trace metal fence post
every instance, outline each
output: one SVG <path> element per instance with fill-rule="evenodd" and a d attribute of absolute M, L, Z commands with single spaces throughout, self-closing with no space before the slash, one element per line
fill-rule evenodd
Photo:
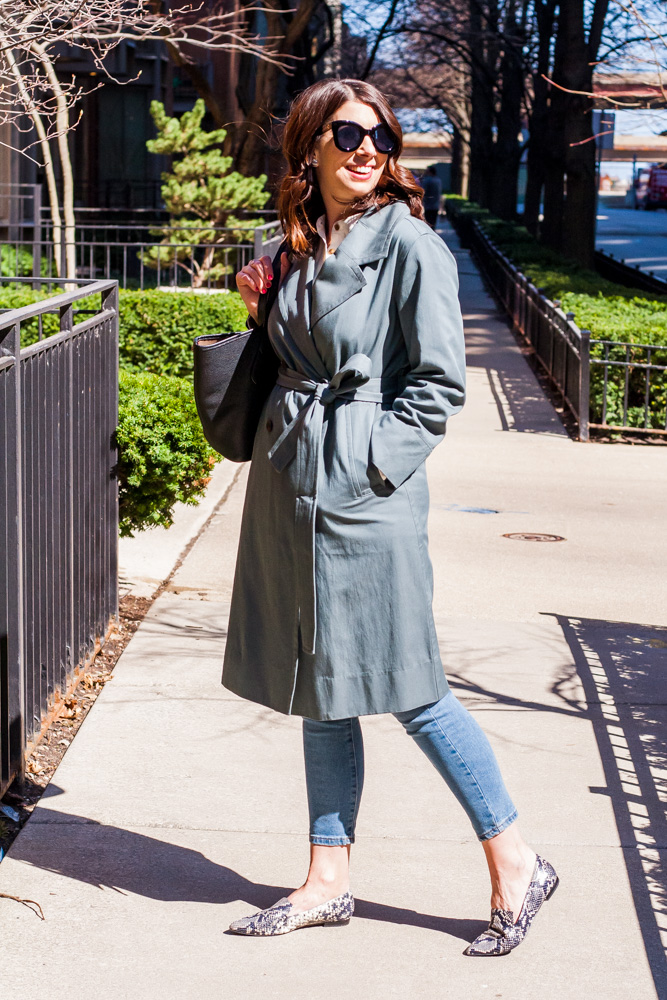
<path fill-rule="evenodd" d="M 61 233 L 60 240 L 61 240 L 60 247 L 60 278 L 67 278 L 67 256 L 66 233 L 65 225 L 62 223 L 60 233 Z"/>
<path fill-rule="evenodd" d="M 114 618 L 119 618 L 118 598 L 118 503 L 118 450 L 115 429 L 109 440 L 109 460 L 112 471 L 108 488 L 108 501 L 110 505 L 110 514 L 109 523 L 113 527 L 107 540 L 109 550 L 108 573 L 108 599 Z M 101 294 L 101 305 L 103 310 L 110 309 L 115 313 L 112 323 L 111 352 L 114 377 L 108 388 L 110 409 L 113 415 L 113 426 L 117 428 L 119 416 L 119 291 L 118 282 Z"/>
<path fill-rule="evenodd" d="M 590 382 L 590 343 L 591 335 L 590 331 L 581 329 L 581 333 L 578 408 L 579 438 L 584 442 L 589 440 L 589 432 Z"/>
<path fill-rule="evenodd" d="M 16 359 L 11 369 L 12 396 L 8 412 L 9 430 L 13 430 L 8 439 L 7 516 L 7 613 L 8 625 L 3 668 L 7 674 L 2 679 L 4 689 L 3 694 L 7 701 L 7 744 L 10 768 L 22 778 L 24 774 L 25 724 L 25 688 L 23 644 L 24 640 L 23 575 L 22 465 L 21 410 L 20 323 L 15 323 L 4 341 L 6 351 Z"/>

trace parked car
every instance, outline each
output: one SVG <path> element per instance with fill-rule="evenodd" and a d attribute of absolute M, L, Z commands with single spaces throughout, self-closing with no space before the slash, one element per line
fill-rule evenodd
<path fill-rule="evenodd" d="M 635 194 L 635 208 L 642 208 L 647 211 L 659 208 L 667 208 L 667 162 L 652 164 L 648 169 L 644 168 L 639 170 L 634 184 Z"/>

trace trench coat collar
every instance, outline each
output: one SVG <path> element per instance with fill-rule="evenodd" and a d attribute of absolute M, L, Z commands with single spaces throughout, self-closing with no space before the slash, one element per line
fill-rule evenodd
<path fill-rule="evenodd" d="M 393 230 L 400 220 L 410 213 L 406 203 L 396 202 L 379 209 L 371 208 L 359 219 L 333 255 L 327 258 L 312 286 L 311 331 L 322 318 L 345 302 L 366 284 L 361 265 L 371 263 L 388 255 Z"/>

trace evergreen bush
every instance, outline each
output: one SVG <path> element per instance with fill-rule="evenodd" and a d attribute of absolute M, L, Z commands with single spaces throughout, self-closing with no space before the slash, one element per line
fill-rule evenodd
<path fill-rule="evenodd" d="M 33 252 L 24 245 L 2 244 L 0 248 L 0 275 L 10 277 L 16 276 L 25 277 L 33 275 Z M 42 256 L 40 262 L 40 276 L 48 276 L 50 271 L 47 257 Z"/>
<path fill-rule="evenodd" d="M 206 443 L 197 414 L 190 382 L 181 378 L 120 371 L 119 424 L 117 432 L 120 523 L 120 536 L 130 536 L 136 531 L 156 525 L 168 527 L 172 524 L 174 505 L 179 501 L 189 504 L 196 504 L 205 491 L 212 467 L 219 457 Z"/>
<path fill-rule="evenodd" d="M 238 256 L 234 245 L 248 240 L 248 231 L 264 223 L 261 217 L 240 221 L 239 211 L 260 211 L 271 195 L 265 188 L 267 176 L 247 177 L 231 169 L 233 158 L 222 154 L 220 147 L 227 135 L 225 128 L 206 132 L 201 125 L 207 108 L 200 98 L 192 110 L 179 118 L 167 116 L 163 103 L 151 101 L 150 111 L 158 133 L 156 138 L 145 143 L 150 152 L 172 157 L 171 172 L 162 173 L 162 198 L 170 216 L 170 228 L 150 230 L 153 236 L 162 237 L 160 245 L 138 254 L 145 266 L 164 269 L 175 263 L 180 270 L 188 275 L 194 288 L 214 284 L 233 270 Z"/>
<path fill-rule="evenodd" d="M 170 526 L 176 501 L 195 504 L 204 493 L 212 465 L 221 458 L 206 443 L 196 410 L 192 387 L 192 342 L 195 335 L 244 329 L 247 312 L 238 293 L 197 294 L 193 292 L 119 291 L 120 332 L 120 364 L 119 425 L 117 433 L 120 518 L 120 532 L 123 537 L 155 525 Z M 15 309 L 56 295 L 58 290 L 34 290 L 26 285 L 0 286 L 0 310 Z M 33 318 L 22 326 L 22 347 L 38 340 L 38 320 Z M 43 337 L 59 332 L 59 314 L 52 313 L 42 316 Z"/>
<path fill-rule="evenodd" d="M 227 333 L 246 328 L 247 311 L 238 292 L 228 293 L 161 292 L 152 290 L 140 292 L 121 291 L 119 299 L 120 319 L 120 365 L 127 370 L 191 378 L 193 365 L 192 342 L 195 336 L 214 333 Z"/>

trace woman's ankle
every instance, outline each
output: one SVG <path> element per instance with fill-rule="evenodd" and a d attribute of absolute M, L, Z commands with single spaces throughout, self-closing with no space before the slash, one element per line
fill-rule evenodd
<path fill-rule="evenodd" d="M 307 910 L 323 904 L 344 894 L 349 891 L 349 881 L 321 881 L 317 879 L 309 880 L 298 889 L 293 892 L 288 898 L 297 910 Z"/>
<path fill-rule="evenodd" d="M 349 890 L 349 872 L 342 873 L 340 872 L 316 872 L 308 875 L 304 886 L 314 891 L 319 891 L 331 894 L 332 898 Z"/>

